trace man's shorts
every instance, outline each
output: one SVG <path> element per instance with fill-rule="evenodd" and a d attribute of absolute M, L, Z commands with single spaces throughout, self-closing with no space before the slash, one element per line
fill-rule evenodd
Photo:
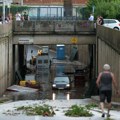
<path fill-rule="evenodd" d="M 112 90 L 102 90 L 104 91 L 100 91 L 100 102 L 105 102 L 106 99 L 108 104 L 109 103 L 111 102 L 112 94 Z"/>

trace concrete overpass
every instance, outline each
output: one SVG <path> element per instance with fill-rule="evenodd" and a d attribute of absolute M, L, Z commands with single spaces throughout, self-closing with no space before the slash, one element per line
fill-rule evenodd
<path fill-rule="evenodd" d="M 26 21 L 22 22 L 20 21 L 16 21 L 13 27 L 13 33 L 14 35 L 13 44 L 49 44 L 73 44 L 75 41 L 76 43 L 77 44 L 95 44 L 95 36 L 96 32 L 94 27 L 94 23 L 93 22 L 76 20 L 77 21 L 69 20 L 49 20 L 46 20 L 42 21 Z"/>

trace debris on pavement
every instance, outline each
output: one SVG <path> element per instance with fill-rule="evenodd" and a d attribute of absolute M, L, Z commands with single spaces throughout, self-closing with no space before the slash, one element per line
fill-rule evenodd
<path fill-rule="evenodd" d="M 7 88 L 7 90 L 11 91 L 24 92 L 37 92 L 38 90 L 38 89 L 26 87 L 21 86 L 17 85 L 14 85 Z"/>

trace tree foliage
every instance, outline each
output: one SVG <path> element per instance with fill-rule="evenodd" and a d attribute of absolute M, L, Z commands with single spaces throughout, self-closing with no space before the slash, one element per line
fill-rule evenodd
<path fill-rule="evenodd" d="M 11 7 L 9 8 L 6 6 L 5 7 L 6 15 L 8 15 L 9 14 L 9 10 L 10 8 L 10 13 L 12 13 L 12 15 L 14 15 L 18 12 L 20 12 L 20 13 L 25 10 L 28 10 L 30 8 L 27 6 L 23 6 L 15 5 L 11 5 Z M 0 14 L 2 17 L 3 6 L 0 6 Z"/>
<path fill-rule="evenodd" d="M 100 15 L 103 16 L 105 18 L 115 18 L 120 19 L 120 0 L 89 0 L 87 4 L 87 7 L 85 9 L 85 15 L 87 19 L 89 16 L 89 14 L 93 13 L 93 6 L 94 8 L 94 14 L 95 18 L 98 18 L 96 17 Z"/>
<path fill-rule="evenodd" d="M 24 6 L 12 5 L 10 9 L 10 10 L 12 14 L 16 14 L 16 12 L 21 12 L 25 10 L 28 10 L 30 8 L 28 6 Z"/>

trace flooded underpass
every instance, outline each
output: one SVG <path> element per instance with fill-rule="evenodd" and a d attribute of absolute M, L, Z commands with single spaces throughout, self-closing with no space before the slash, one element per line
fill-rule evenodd
<path fill-rule="evenodd" d="M 30 92 L 23 92 L 7 91 L 5 92 L 4 96 L 6 96 L 10 97 L 13 101 L 24 100 L 39 100 L 48 99 L 52 100 L 63 99 L 67 100 L 72 99 L 80 99 L 84 98 L 83 90 L 84 92 L 85 88 L 84 88 L 75 88 L 77 89 L 65 90 L 51 90 L 51 89 L 47 91 Z"/>
<path fill-rule="evenodd" d="M 84 98 L 85 90 L 86 92 L 85 83 L 88 78 L 88 74 L 84 75 L 83 76 L 83 69 L 81 65 L 81 64 L 76 61 L 74 62 L 70 62 L 69 59 L 66 58 L 65 60 L 58 60 L 57 61 L 55 52 L 51 51 L 53 52 L 50 51 L 50 61 L 51 59 L 50 67 L 40 67 L 40 68 L 35 65 L 30 64 L 30 61 L 32 57 L 32 55 L 36 56 L 37 54 L 37 52 L 40 48 L 37 46 L 28 46 L 30 45 L 26 46 L 27 60 L 27 68 L 31 69 L 32 70 L 31 73 L 25 75 L 25 79 L 27 80 L 32 79 L 36 80 L 37 84 L 38 84 L 37 88 L 38 90 L 37 92 L 23 91 L 17 91 L 19 92 L 13 91 L 6 91 L 5 94 L 6 95 L 10 96 L 13 101 L 22 100 L 37 100 L 48 99 L 52 100 L 59 99 L 68 99 L 66 100 L 73 99 L 79 99 Z M 54 78 L 60 74 L 64 74 L 69 77 L 70 81 L 72 81 L 71 83 L 71 87 L 69 90 L 59 89 L 54 90 L 52 89 L 52 85 Z M 76 69 L 76 68 L 82 70 L 78 75 L 76 71 Z M 40 60 L 37 62 L 41 62 Z M 31 52 L 32 50 L 32 54 Z"/>

